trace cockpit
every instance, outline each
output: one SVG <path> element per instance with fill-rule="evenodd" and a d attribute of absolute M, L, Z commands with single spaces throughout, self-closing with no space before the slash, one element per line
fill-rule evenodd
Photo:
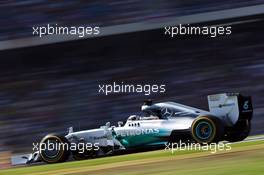
<path fill-rule="evenodd" d="M 161 113 L 155 110 L 144 110 L 138 115 L 132 115 L 127 119 L 130 121 L 145 120 L 158 120 L 162 118 L 160 114 Z"/>

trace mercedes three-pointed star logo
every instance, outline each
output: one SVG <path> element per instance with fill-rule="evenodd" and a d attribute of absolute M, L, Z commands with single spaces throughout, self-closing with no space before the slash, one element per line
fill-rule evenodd
<path fill-rule="evenodd" d="M 173 114 L 173 110 L 169 108 L 163 107 L 162 106 L 161 113 L 162 117 L 171 117 Z"/>

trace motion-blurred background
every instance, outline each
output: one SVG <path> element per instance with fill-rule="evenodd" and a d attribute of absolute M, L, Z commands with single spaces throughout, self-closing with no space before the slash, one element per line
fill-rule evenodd
<path fill-rule="evenodd" d="M 33 142 L 37 142 L 46 134 L 54 132 L 65 133 L 68 127 L 73 126 L 75 130 L 97 127 L 108 121 L 115 123 L 120 120 L 125 121 L 128 116 L 139 112 L 143 100 L 151 98 L 155 101 L 174 101 L 201 108 L 207 109 L 207 95 L 222 92 L 240 92 L 247 95 L 252 95 L 254 104 L 254 117 L 252 123 L 252 135 L 264 133 L 264 89 L 264 37 L 263 33 L 264 25 L 263 15 L 247 16 L 242 18 L 228 19 L 202 23 L 198 25 L 220 24 L 231 25 L 233 29 L 232 35 L 213 38 L 205 36 L 185 36 L 174 38 L 168 38 L 163 35 L 162 24 L 164 19 L 168 17 L 179 17 L 187 15 L 263 4 L 263 0 L 202 1 L 198 0 L 177 1 L 167 0 L 148 0 L 144 1 L 112 0 L 108 1 L 100 0 L 95 1 L 91 0 L 62 1 L 30 0 L 17 1 L 13 0 L 0 1 L 0 40 L 15 44 L 26 38 L 32 37 L 32 26 L 51 24 L 72 25 L 90 25 L 109 26 L 139 22 L 150 20 L 161 25 L 160 29 L 141 31 L 124 34 L 85 39 L 38 46 L 13 49 L 1 49 L 0 56 L 0 168 L 7 166 L 8 162 L 3 157 L 9 158 L 10 154 L 17 153 L 31 152 Z M 147 96 L 143 94 L 118 94 L 106 96 L 98 93 L 98 85 L 114 82 L 112 81 L 130 84 L 166 84 L 166 93 Z"/>

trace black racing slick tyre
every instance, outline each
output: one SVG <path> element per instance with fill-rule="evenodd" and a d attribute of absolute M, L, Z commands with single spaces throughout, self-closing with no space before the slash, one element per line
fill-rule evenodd
<path fill-rule="evenodd" d="M 209 144 L 214 142 L 218 142 L 223 138 L 224 132 L 224 127 L 221 120 L 215 117 L 211 116 L 200 116 L 193 121 L 191 128 L 191 133 L 193 138 L 197 143 L 204 144 Z"/>
<path fill-rule="evenodd" d="M 47 163 L 57 163 L 66 161 L 69 158 L 70 154 L 69 145 L 70 145 L 68 141 L 65 137 L 51 134 L 46 136 L 41 140 L 39 150 L 40 148 L 40 155 L 42 160 Z"/>
<path fill-rule="evenodd" d="M 230 142 L 235 142 L 244 140 L 249 135 L 251 128 L 251 122 L 248 120 L 242 120 L 237 123 L 232 127 L 227 129 L 226 134 L 226 138 L 224 139 Z"/>

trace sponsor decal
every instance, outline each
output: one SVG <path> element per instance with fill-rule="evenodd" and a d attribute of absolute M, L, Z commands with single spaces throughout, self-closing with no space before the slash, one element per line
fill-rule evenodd
<path fill-rule="evenodd" d="M 226 103 L 228 104 L 220 104 L 219 107 L 221 108 L 222 107 L 235 106 L 235 103 L 228 103 L 230 104 Z"/>
<path fill-rule="evenodd" d="M 117 131 L 116 134 L 118 136 L 124 137 L 131 136 L 143 135 L 158 134 L 160 132 L 159 129 L 151 128 L 149 129 L 141 129 L 131 130 L 127 130 Z"/>

